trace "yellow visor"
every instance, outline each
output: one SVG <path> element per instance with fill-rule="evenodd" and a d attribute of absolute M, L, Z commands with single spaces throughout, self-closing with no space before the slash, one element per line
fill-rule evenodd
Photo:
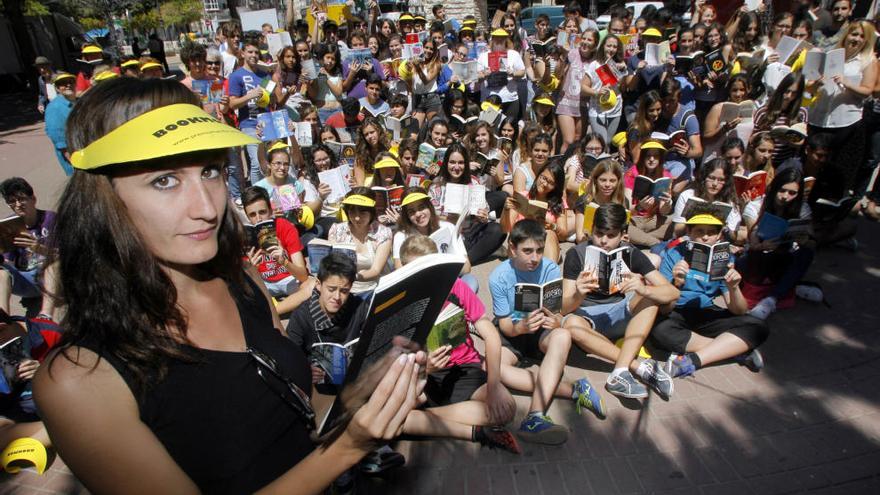
<path fill-rule="evenodd" d="M 723 222 L 714 216 L 710 214 L 699 214 L 693 216 L 687 220 L 686 225 L 709 225 L 724 226 Z"/>
<path fill-rule="evenodd" d="M 660 143 L 656 141 L 648 141 L 644 143 L 640 146 L 640 150 L 659 149 L 657 150 L 667 151 L 665 147 Z"/>
<path fill-rule="evenodd" d="M 272 145 L 267 151 L 267 153 L 271 153 L 276 150 L 287 150 L 289 147 L 286 142 L 280 141 Z"/>
<path fill-rule="evenodd" d="M 43 474 L 48 464 L 48 455 L 45 446 L 36 439 L 28 437 L 23 437 L 10 442 L 2 452 L 2 466 L 5 471 L 12 474 L 18 473 L 24 468 L 32 467 L 36 470 L 38 474 Z"/>
<path fill-rule="evenodd" d="M 541 104 L 551 106 L 555 106 L 554 102 L 551 99 L 547 97 L 542 97 L 535 99 L 533 102 L 537 104 Z"/>
<path fill-rule="evenodd" d="M 56 75 L 53 81 L 53 84 L 58 84 L 60 81 L 68 79 L 75 79 L 75 76 L 69 73 L 63 72 L 56 74 Z"/>
<path fill-rule="evenodd" d="M 375 207 L 376 202 L 366 196 L 358 194 L 356 194 L 345 197 L 342 202 L 343 205 L 360 206 L 364 207 L 371 208 Z"/>
<path fill-rule="evenodd" d="M 485 111 L 491 108 L 492 109 L 498 111 L 502 108 L 496 105 L 495 105 L 488 101 L 483 101 L 480 106 L 481 110 Z"/>
<path fill-rule="evenodd" d="M 140 69 L 143 71 L 155 68 L 159 68 L 161 69 L 163 68 L 161 64 L 154 62 L 147 62 L 140 66 Z"/>
<path fill-rule="evenodd" d="M 612 136 L 612 144 L 618 148 L 626 144 L 627 140 L 626 131 L 622 131 Z"/>
<path fill-rule="evenodd" d="M 127 61 L 120 64 L 120 67 L 124 67 L 125 68 L 129 67 L 134 66 L 136 67 L 140 65 L 140 63 L 137 59 L 133 59 Z"/>
<path fill-rule="evenodd" d="M 509 37 L 509 33 L 505 30 L 501 28 L 497 28 L 491 32 L 491 36 L 494 37 Z"/>
<path fill-rule="evenodd" d="M 412 21 L 414 20 L 414 17 L 408 14 L 404 14 L 400 16 L 399 16 L 398 20 L 399 22 Z"/>
<path fill-rule="evenodd" d="M 374 169 L 391 168 L 400 168 L 399 163 L 395 160 L 389 157 L 385 157 L 374 164 Z"/>
<path fill-rule="evenodd" d="M 658 29 L 654 28 L 650 28 L 645 30 L 642 34 L 642 36 L 646 36 L 661 37 L 663 36 L 661 32 Z"/>
<path fill-rule="evenodd" d="M 132 119 L 80 150 L 74 152 L 71 156 L 71 163 L 76 169 L 89 170 L 113 164 L 129 163 L 199 151 L 221 149 L 252 144 L 259 144 L 259 140 L 253 138 L 207 114 L 202 108 L 189 104 L 174 104 L 152 110 Z"/>
<path fill-rule="evenodd" d="M 99 82 L 104 81 L 118 77 L 119 77 L 119 75 L 109 70 L 99 74 L 94 77 L 95 81 Z"/>
<path fill-rule="evenodd" d="M 407 205 L 421 200 L 430 199 L 430 198 L 427 194 L 420 192 L 412 192 L 404 197 L 404 198 L 401 202 L 401 207 L 405 206 Z"/>
<path fill-rule="evenodd" d="M 87 45 L 82 48 L 81 53 L 84 54 L 89 54 L 102 53 L 102 49 L 100 47 L 92 45 Z"/>

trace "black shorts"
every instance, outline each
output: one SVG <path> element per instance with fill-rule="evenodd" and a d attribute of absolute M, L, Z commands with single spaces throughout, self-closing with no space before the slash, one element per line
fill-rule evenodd
<path fill-rule="evenodd" d="M 414 96 L 414 102 L 413 107 L 414 111 L 427 113 L 432 112 L 438 112 L 442 107 L 440 96 L 436 93 L 416 94 Z"/>
<path fill-rule="evenodd" d="M 692 332 L 708 338 L 715 338 L 724 333 L 729 333 L 741 339 L 752 349 L 756 348 L 765 342 L 769 335 L 769 328 L 764 321 L 747 314 L 741 315 L 734 315 L 728 310 L 716 307 L 709 308 L 678 308 L 667 315 L 659 315 L 649 337 L 657 348 L 680 354 L 684 354 Z"/>
<path fill-rule="evenodd" d="M 533 364 L 539 364 L 543 360 L 544 354 L 541 350 L 539 344 L 541 339 L 548 331 L 543 329 L 535 333 L 524 334 L 514 337 L 509 337 L 500 333 L 502 345 L 512 351 L 519 361 L 518 365 L 521 367 L 527 367 Z"/>
<path fill-rule="evenodd" d="M 429 406 L 434 407 L 452 404 L 469 400 L 476 391 L 487 382 L 487 374 L 478 363 L 467 363 L 442 370 L 428 375 L 425 390 Z"/>

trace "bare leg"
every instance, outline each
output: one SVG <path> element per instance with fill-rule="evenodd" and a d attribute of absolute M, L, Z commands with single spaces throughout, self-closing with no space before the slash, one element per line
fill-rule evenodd
<path fill-rule="evenodd" d="M 34 438 L 48 448 L 52 446 L 51 441 L 42 422 L 33 422 L 17 423 L 5 418 L 0 418 L 0 449 L 4 448 L 11 442 L 17 439 L 27 437 Z"/>
<path fill-rule="evenodd" d="M 617 361 L 620 351 L 609 339 L 595 330 L 585 318 L 577 315 L 569 315 L 565 322 L 565 328 L 570 331 L 572 339 L 577 346 L 587 354 L 592 354 L 612 362 Z"/>
<path fill-rule="evenodd" d="M 503 347 L 502 350 L 501 379 L 502 384 L 511 389 L 522 392 L 529 393 L 533 393 L 536 388 L 536 378 L 535 374 L 532 370 L 520 368 L 516 366 L 517 360 L 516 356 L 508 349 Z M 565 381 L 561 381 L 556 389 L 555 396 L 562 398 L 571 398 L 572 390 L 572 385 Z"/>
<path fill-rule="evenodd" d="M 43 273 L 43 295 L 41 304 L 40 313 L 54 319 L 55 304 L 59 286 L 58 281 L 58 262 L 50 264 L 46 267 Z"/>
<path fill-rule="evenodd" d="M 545 413 L 552 402 L 554 394 L 559 386 L 571 345 L 571 334 L 563 328 L 558 328 L 551 331 L 540 340 L 539 346 L 545 355 L 539 368 L 537 376 L 536 387 L 533 393 L 529 411 L 538 411 Z"/>
<path fill-rule="evenodd" d="M 449 409 L 466 409 L 457 407 L 463 405 L 469 408 L 469 404 L 475 401 L 467 401 L 462 403 L 424 410 L 412 410 L 407 416 L 403 430 L 407 434 L 419 436 L 428 436 L 471 440 L 472 429 L 471 425 L 449 420 L 444 417 L 444 413 L 456 415 L 461 414 L 461 411 L 449 411 Z M 443 411 L 438 414 L 438 410 L 447 410 Z"/>
<path fill-rule="evenodd" d="M 545 236 L 544 256 L 551 260 L 555 263 L 559 263 L 560 250 L 558 237 L 557 237 L 555 232 L 547 229 Z"/>
<path fill-rule="evenodd" d="M 563 152 L 576 141 L 577 127 L 577 122 L 575 118 L 571 116 L 561 115 L 557 115 L 559 130 L 562 136 L 563 142 L 562 149 L 563 147 Z"/>
<path fill-rule="evenodd" d="M 700 349 L 697 353 L 702 364 L 705 365 L 721 361 L 740 355 L 749 351 L 749 346 L 745 341 L 734 335 L 729 333 L 724 333 L 711 340 L 710 344 Z"/>
<path fill-rule="evenodd" d="M 638 365 L 636 358 L 641 347 L 643 345 L 651 330 L 659 309 L 657 305 L 646 299 L 636 295 L 630 302 L 630 306 L 632 315 L 626 329 L 622 346 L 618 357 L 615 361 L 615 368 L 620 368 L 627 367 L 635 371 Z"/>

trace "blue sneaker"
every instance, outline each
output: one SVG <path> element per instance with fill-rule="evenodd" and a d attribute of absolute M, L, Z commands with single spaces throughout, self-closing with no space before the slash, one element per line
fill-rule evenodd
<path fill-rule="evenodd" d="M 585 408 L 591 411 L 599 418 L 605 418 L 606 415 L 604 402 L 602 398 L 585 377 L 576 381 L 573 385 L 574 395 L 576 394 L 575 403 L 577 413 L 581 415 L 581 409 Z"/>
<path fill-rule="evenodd" d="M 566 442 L 568 437 L 568 429 L 561 425 L 557 425 L 552 421 L 550 417 L 537 412 L 532 412 L 523 420 L 517 433 L 520 438 L 524 441 L 534 443 L 550 445 L 558 445 Z"/>
<path fill-rule="evenodd" d="M 672 354 L 667 362 L 667 373 L 674 378 L 691 376 L 695 373 L 696 368 L 690 358 L 685 355 Z"/>

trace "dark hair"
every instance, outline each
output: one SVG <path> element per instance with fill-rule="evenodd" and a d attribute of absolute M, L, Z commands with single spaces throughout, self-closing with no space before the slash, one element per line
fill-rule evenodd
<path fill-rule="evenodd" d="M 516 246 L 528 240 L 532 240 L 544 246 L 546 233 L 543 224 L 534 219 L 524 218 L 515 223 L 511 230 L 508 240 L 511 245 Z"/>
<path fill-rule="evenodd" d="M 7 201 L 16 196 L 21 196 L 34 197 L 34 191 L 31 185 L 24 179 L 20 177 L 11 177 L 0 183 L 0 193 L 4 198 Z"/>
<path fill-rule="evenodd" d="M 383 85 L 383 81 L 381 77 L 374 72 L 370 72 L 367 77 L 365 81 L 365 86 L 373 84 L 377 84 L 381 87 Z"/>
<path fill-rule="evenodd" d="M 397 224 L 398 231 L 410 235 L 418 233 L 414 225 L 412 224 L 407 211 L 412 204 L 401 207 L 400 215 Z M 429 235 L 439 228 L 439 219 L 430 198 L 424 198 L 413 203 L 417 204 L 425 204 L 430 211 L 431 217 L 428 227 Z M 411 193 L 421 193 L 428 194 L 423 187 L 409 187 L 404 190 L 402 198 L 404 198 Z"/>
<path fill-rule="evenodd" d="M 431 10 L 433 15 L 437 16 L 436 15 L 437 11 L 444 8 L 443 4 L 436 4 L 434 5 L 433 5 Z"/>
<path fill-rule="evenodd" d="M 327 43 L 321 43 L 315 50 L 315 57 L 320 65 L 323 66 L 323 57 L 329 53 L 334 55 L 335 59 L 335 64 L 330 71 L 331 75 L 339 74 L 341 71 L 341 59 L 338 45 Z"/>
<path fill-rule="evenodd" d="M 581 14 L 581 8 L 580 4 L 576 1 L 571 1 L 564 5 L 563 14 L 574 14 L 572 13 Z"/>
<path fill-rule="evenodd" d="M 750 52 L 754 51 L 762 36 L 762 24 L 760 19 L 756 13 L 751 11 L 740 15 L 736 31 L 733 37 L 733 53 L 746 52 Z M 757 25 L 757 33 L 755 39 L 750 41 L 745 38 L 749 26 L 753 23 Z"/>
<path fill-rule="evenodd" d="M 250 31 L 249 31 L 242 37 L 242 48 L 246 48 L 248 46 L 255 46 L 259 51 L 260 41 L 260 34 Z"/>
<path fill-rule="evenodd" d="M 670 77 L 664 80 L 660 85 L 659 94 L 660 98 L 663 99 L 672 96 L 681 91 L 681 84 L 676 78 Z"/>
<path fill-rule="evenodd" d="M 257 186 L 251 186 L 244 191 L 241 196 L 241 200 L 242 204 L 245 208 L 258 201 L 265 201 L 267 205 L 271 207 L 271 203 L 269 195 L 267 191 L 261 187 Z"/>
<path fill-rule="evenodd" d="M 387 134 L 384 130 L 383 124 L 376 118 L 368 115 L 361 123 L 357 130 L 357 137 L 355 147 L 356 164 L 360 165 L 364 170 L 366 174 L 373 174 L 373 165 L 376 161 L 378 154 L 389 149 Z M 378 141 L 375 149 L 373 149 L 364 137 L 364 133 L 367 127 L 374 127 L 378 134 Z"/>
<path fill-rule="evenodd" d="M 726 138 L 723 142 L 719 151 L 722 156 L 728 151 L 735 149 L 739 149 L 744 155 L 746 150 L 745 145 L 739 137 L 733 136 Z"/>
<path fill-rule="evenodd" d="M 630 125 L 630 129 L 635 129 L 638 135 L 639 140 L 643 140 L 648 138 L 653 130 L 654 124 L 649 122 L 647 116 L 649 108 L 656 103 L 659 103 L 661 99 L 660 94 L 655 90 L 651 90 L 641 95 L 638 100 L 638 105 L 635 118 Z"/>
<path fill-rule="evenodd" d="M 730 98 L 730 93 L 731 89 L 735 83 L 740 82 L 744 84 L 745 88 L 746 98 L 749 98 L 752 87 L 750 79 L 750 74 L 746 72 L 741 72 L 730 77 L 725 87 L 726 95 L 725 97 L 728 101 Z"/>
<path fill-rule="evenodd" d="M 317 277 L 319 281 L 324 282 L 332 276 L 338 276 L 348 280 L 350 284 L 356 280 L 357 274 L 357 268 L 355 262 L 347 255 L 338 251 L 332 251 L 320 261 Z"/>
<path fill-rule="evenodd" d="M 834 135 L 827 132 L 819 132 L 815 133 L 810 133 L 806 141 L 806 146 L 813 150 L 818 149 L 831 149 L 834 141 Z"/>
<path fill-rule="evenodd" d="M 188 67 L 189 67 L 192 61 L 201 59 L 202 60 L 206 59 L 207 55 L 207 50 L 203 45 L 196 43 L 185 43 L 180 50 L 180 57 L 182 62 Z"/>
<path fill-rule="evenodd" d="M 394 94 L 388 99 L 389 106 L 393 107 L 394 106 L 402 106 L 407 107 L 409 103 L 409 100 L 407 96 L 402 94 Z"/>
<path fill-rule="evenodd" d="M 464 102 L 464 108 L 461 115 L 465 118 L 469 117 L 469 107 L 467 98 L 464 92 L 458 89 L 452 88 L 447 93 L 444 99 L 443 104 L 444 115 L 450 118 L 453 114 L 452 109 L 454 103 L 460 101 Z"/>
<path fill-rule="evenodd" d="M 371 199 L 375 200 L 375 193 L 371 188 L 363 186 L 358 186 L 352 188 L 346 195 L 346 197 L 357 195 L 361 195 Z M 348 212 L 352 208 L 360 208 L 370 211 L 370 221 L 371 223 L 376 220 L 376 213 L 374 208 L 370 208 L 353 205 L 349 205 L 343 204 L 342 207 L 348 216 L 350 216 Z"/>
<path fill-rule="evenodd" d="M 799 218 L 804 197 L 804 189 L 803 174 L 800 169 L 793 167 L 789 167 L 777 173 L 773 179 L 767 187 L 764 198 L 761 210 L 761 215 L 765 212 L 787 219 L 792 219 Z M 785 205 L 781 207 L 776 204 L 776 196 L 785 184 L 794 183 L 798 184 L 799 187 L 797 196 Z"/>
<path fill-rule="evenodd" d="M 763 130 L 768 130 L 777 124 L 778 119 L 782 117 L 788 120 L 788 125 L 793 124 L 800 110 L 804 89 L 805 91 L 805 80 L 801 73 L 790 73 L 785 76 L 771 94 L 766 105 L 766 110 L 761 123 L 756 122 Z M 783 107 L 783 101 L 785 89 L 796 84 L 796 94 L 794 98 L 787 107 Z"/>
<path fill-rule="evenodd" d="M 539 177 L 546 171 L 550 171 L 554 179 L 554 187 L 551 193 L 547 196 L 546 201 L 548 204 L 548 210 L 556 215 L 562 214 L 563 206 L 562 201 L 565 190 L 565 171 L 562 160 L 556 159 L 547 162 L 536 175 L 529 193 L 530 199 L 537 199 Z"/>
<path fill-rule="evenodd" d="M 346 97 L 341 101 L 341 106 L 343 115 L 350 116 L 355 116 L 359 113 L 361 108 L 360 103 L 358 99 L 353 97 Z"/>
<path fill-rule="evenodd" d="M 113 165 L 89 171 L 75 170 L 60 198 L 54 234 L 58 252 L 60 297 L 68 308 L 60 325 L 65 329 L 60 346 L 62 355 L 73 362 L 77 359 L 71 348 L 90 343 L 98 355 L 114 355 L 130 372 L 136 394 L 142 394 L 148 387 L 165 378 L 170 361 L 193 361 L 197 358 L 178 342 L 187 342 L 188 319 L 179 305 L 176 287 L 145 244 L 126 207 L 115 191 L 112 180 L 121 167 Z M 199 98 L 176 80 L 117 78 L 92 88 L 74 107 L 67 121 L 67 148 L 72 151 L 81 150 L 126 122 L 153 109 L 179 103 L 200 106 Z M 259 304 L 259 295 L 244 282 L 242 227 L 235 212 L 225 210 L 218 227 L 218 250 L 215 256 L 197 267 L 208 277 L 219 277 L 242 288 L 249 304 Z M 228 151 L 220 150 L 160 158 L 136 164 L 125 164 L 124 171 L 136 166 L 165 168 L 209 160 L 225 160 Z M 87 263 L 83 263 L 83 253 L 89 253 Z"/>
<path fill-rule="evenodd" d="M 701 199 L 707 200 L 706 187 L 706 180 L 714 170 L 722 170 L 725 175 L 725 181 L 723 187 L 716 196 L 715 200 L 723 202 L 732 203 L 736 201 L 736 196 L 733 176 L 735 172 L 730 164 L 722 158 L 715 158 L 703 164 L 698 169 L 695 183 L 693 184 L 694 196 Z"/>
<path fill-rule="evenodd" d="M 454 181 L 449 172 L 448 167 L 449 158 L 454 153 L 459 153 L 463 156 L 465 164 L 462 176 L 457 183 L 462 184 L 470 184 L 471 180 L 470 160 L 468 151 L 462 142 L 455 142 L 448 146 L 441 165 L 439 175 L 443 180 L 444 183 L 450 183 Z"/>

